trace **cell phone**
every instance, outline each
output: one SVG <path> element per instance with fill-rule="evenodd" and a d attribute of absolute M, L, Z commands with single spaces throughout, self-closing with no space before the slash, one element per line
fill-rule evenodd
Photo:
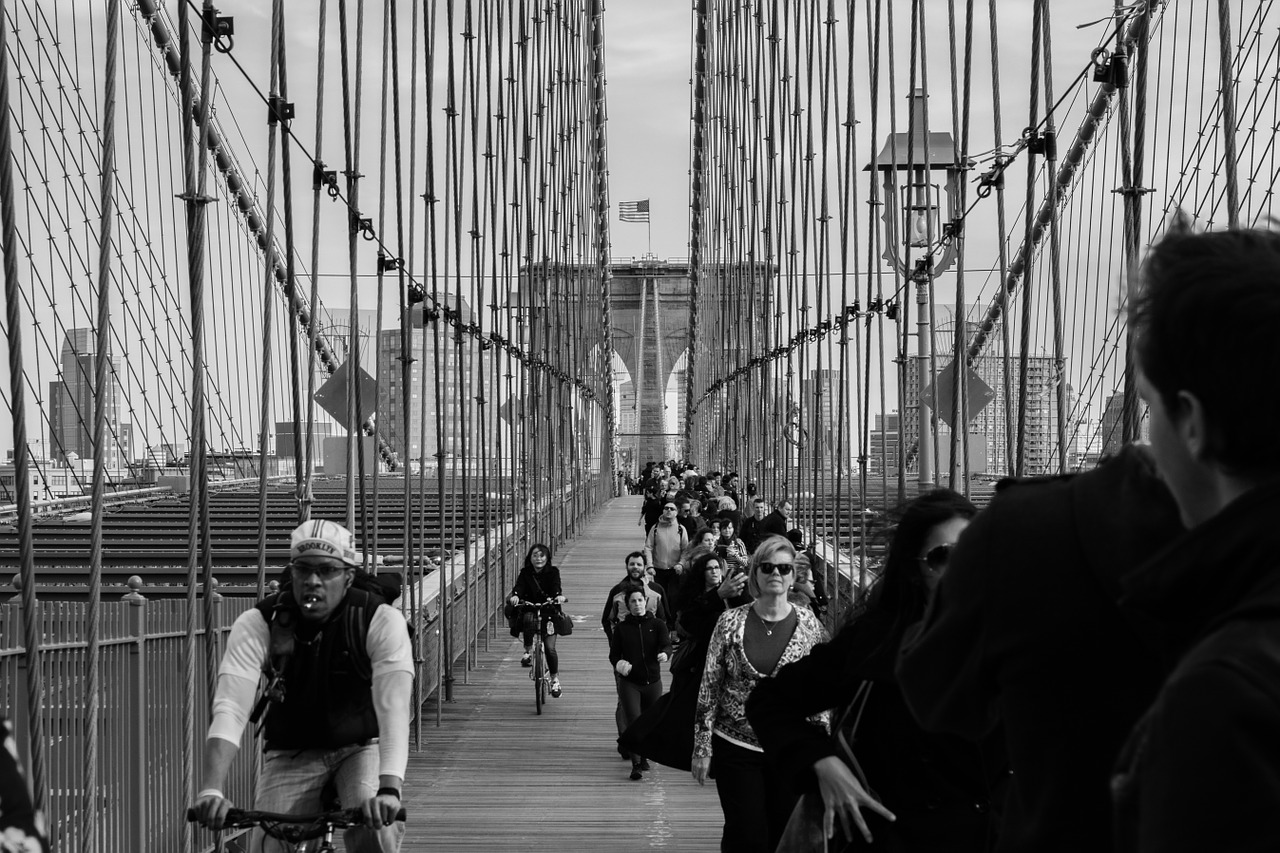
<path fill-rule="evenodd" d="M 715 547 L 715 551 L 718 556 L 723 557 L 727 556 L 727 544 L 717 544 Z"/>

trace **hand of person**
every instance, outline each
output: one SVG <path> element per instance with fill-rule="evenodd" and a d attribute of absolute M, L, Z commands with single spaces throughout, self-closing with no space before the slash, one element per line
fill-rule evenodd
<path fill-rule="evenodd" d="M 555 604 L 562 604 L 566 602 L 567 598 L 563 595 L 559 595 L 554 598 Z"/>
<path fill-rule="evenodd" d="M 615 665 L 615 669 L 619 675 L 624 676 L 628 675 L 632 669 L 632 665 L 627 660 L 619 660 Z"/>
<path fill-rule="evenodd" d="M 740 595 L 745 585 L 746 579 L 745 574 L 737 573 L 723 579 L 717 590 L 717 594 L 723 599 L 727 600 L 732 599 Z"/>
<path fill-rule="evenodd" d="M 191 809 L 195 815 L 195 820 L 208 829 L 216 831 L 222 829 L 228 810 L 233 807 L 233 803 L 218 791 L 201 791 L 192 804 Z"/>
<path fill-rule="evenodd" d="M 683 563 L 677 563 L 672 567 L 674 572 L 678 575 L 682 575 L 683 571 Z"/>
<path fill-rule="evenodd" d="M 866 791 L 843 760 L 834 756 L 829 756 L 813 763 L 825 809 L 823 826 L 826 839 L 834 835 L 835 821 L 838 816 L 846 838 L 853 838 L 851 821 L 869 844 L 874 840 L 860 809 L 866 808 L 879 814 L 890 821 L 896 820 L 895 816 Z"/>
<path fill-rule="evenodd" d="M 365 801 L 362 807 L 366 825 L 374 830 L 378 830 L 393 823 L 397 814 L 401 807 L 400 797 L 391 793 L 379 793 Z"/>
<path fill-rule="evenodd" d="M 508 598 L 509 603 L 514 606 L 518 604 L 519 600 L 518 596 L 513 595 Z"/>
<path fill-rule="evenodd" d="M 657 661 L 660 663 L 664 663 L 668 660 L 668 656 L 666 652 L 659 652 L 657 656 Z"/>
<path fill-rule="evenodd" d="M 701 757 L 693 756 L 691 763 L 691 771 L 694 779 L 700 785 L 704 785 L 709 776 L 710 757 Z"/>

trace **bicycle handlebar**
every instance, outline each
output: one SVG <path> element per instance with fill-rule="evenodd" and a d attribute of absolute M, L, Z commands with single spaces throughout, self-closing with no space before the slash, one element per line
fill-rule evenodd
<path fill-rule="evenodd" d="M 567 603 L 568 599 L 566 597 L 564 602 L 559 602 L 552 600 L 539 603 L 520 600 L 513 606 L 520 607 L 529 607 L 539 609 L 550 607 L 559 606 L 563 603 Z"/>
<path fill-rule="evenodd" d="M 332 829 L 340 829 L 365 825 L 365 817 L 361 808 L 342 809 L 312 814 L 293 815 L 253 810 L 229 808 L 224 820 L 224 828 L 249 828 L 257 826 L 278 837 L 285 834 L 290 841 L 299 841 L 320 837 Z M 186 814 L 187 822 L 195 822 L 197 818 L 195 810 L 188 807 Z M 406 810 L 402 807 L 396 814 L 395 821 L 406 821 Z"/>

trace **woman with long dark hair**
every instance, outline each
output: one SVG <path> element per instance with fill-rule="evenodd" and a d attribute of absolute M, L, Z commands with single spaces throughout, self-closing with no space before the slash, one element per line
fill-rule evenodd
<path fill-rule="evenodd" d="M 521 570 L 509 595 L 509 603 L 514 606 L 521 602 L 539 604 L 554 601 L 558 606 L 567 600 L 563 594 L 559 569 L 551 563 L 551 551 L 549 546 L 539 543 L 530 547 Z M 551 680 L 550 692 L 553 697 L 560 697 L 562 689 L 558 675 L 558 654 L 556 650 L 556 634 L 548 632 L 551 610 L 543 609 L 540 623 L 532 611 L 523 614 L 522 625 L 524 652 L 521 662 L 524 667 L 532 666 L 531 656 L 534 631 L 541 634 Z"/>
<path fill-rule="evenodd" d="M 997 735 L 977 745 L 954 736 L 924 732 L 914 721 L 903 699 L 893 669 L 906 630 L 923 617 L 929 595 L 963 529 L 978 511 L 969 500 L 950 490 L 938 489 L 912 500 L 901 510 L 881 577 L 855 607 L 836 638 L 759 686 L 747 704 L 747 715 L 766 752 L 798 790 L 817 788 L 825 804 L 824 828 L 828 836 L 838 829 L 850 840 L 855 828 L 878 849 L 916 853 L 979 853 L 995 847 L 997 789 L 1006 776 L 1002 739 Z M 874 794 L 863 786 L 839 756 L 834 741 L 804 721 L 819 710 L 848 708 L 857 696 L 859 704 L 854 754 Z"/>

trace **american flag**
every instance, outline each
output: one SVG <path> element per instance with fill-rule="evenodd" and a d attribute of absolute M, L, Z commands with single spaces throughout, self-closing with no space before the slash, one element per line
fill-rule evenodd
<path fill-rule="evenodd" d="M 624 222 L 639 222 L 646 223 L 650 222 L 650 203 L 648 199 L 633 201 L 624 201 L 619 203 L 620 220 Z"/>

